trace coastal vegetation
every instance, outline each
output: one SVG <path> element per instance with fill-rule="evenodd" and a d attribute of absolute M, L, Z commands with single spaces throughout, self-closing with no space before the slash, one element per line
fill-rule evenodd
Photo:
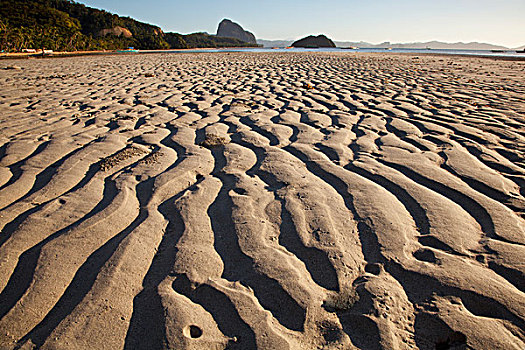
<path fill-rule="evenodd" d="M 198 48 L 209 48 L 232 47 L 257 47 L 258 44 L 248 43 L 235 38 L 214 36 L 203 32 L 184 35 L 176 33 L 164 33 L 164 38 L 167 42 L 170 48 L 175 49 Z"/>
<path fill-rule="evenodd" d="M 138 21 L 128 17 L 122 17 L 103 10 L 95 9 L 70 0 L 8 0 L 0 2 L 0 51 L 11 52 L 18 52 L 27 48 L 40 49 L 44 48 L 56 51 L 101 50 L 111 50 L 120 49 L 132 46 L 141 49 L 177 49 L 205 47 L 257 46 L 234 38 L 218 37 L 204 33 L 197 33 L 186 35 L 175 33 L 164 33 L 160 27 Z"/>
<path fill-rule="evenodd" d="M 205 48 L 228 47 L 257 47 L 257 44 L 245 42 L 235 38 L 227 37 L 221 37 L 204 33 L 193 33 L 184 36 L 184 40 L 185 40 L 189 48 Z"/>

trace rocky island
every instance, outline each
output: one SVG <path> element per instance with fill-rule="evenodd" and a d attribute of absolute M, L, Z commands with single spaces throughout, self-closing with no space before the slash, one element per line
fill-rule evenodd
<path fill-rule="evenodd" d="M 336 46 L 332 40 L 323 35 L 314 36 L 310 35 L 310 36 L 304 38 L 296 41 L 291 45 L 292 47 L 311 48 L 322 48 L 320 47 L 327 48 L 333 47 L 335 48 Z"/>
<path fill-rule="evenodd" d="M 257 44 L 254 34 L 248 31 L 246 31 L 238 24 L 228 19 L 223 19 L 219 24 L 217 32 L 217 37 L 228 37 L 238 39 L 245 42 L 250 43 Z"/>

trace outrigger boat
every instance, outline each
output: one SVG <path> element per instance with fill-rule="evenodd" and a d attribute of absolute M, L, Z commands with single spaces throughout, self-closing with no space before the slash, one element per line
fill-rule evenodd
<path fill-rule="evenodd" d="M 29 57 L 48 57 L 53 56 L 53 50 L 44 49 L 42 50 L 34 50 L 34 53 L 30 53 Z M 33 52 L 31 51 L 25 51 L 28 52 Z"/>
<path fill-rule="evenodd" d="M 116 50 L 117 53 L 138 53 L 139 51 L 138 49 L 134 49 L 134 47 L 127 47 L 129 48 L 125 49 Z"/>

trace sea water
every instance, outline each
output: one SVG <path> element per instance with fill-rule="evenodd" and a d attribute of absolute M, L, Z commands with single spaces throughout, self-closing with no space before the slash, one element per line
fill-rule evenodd
<path fill-rule="evenodd" d="M 504 52 L 493 52 L 489 50 L 470 50 L 448 49 L 419 49 L 397 48 L 388 49 L 372 48 L 345 49 L 343 48 L 271 48 L 263 47 L 265 48 L 231 48 L 209 49 L 167 50 L 164 52 L 175 53 L 181 53 L 222 52 L 354 52 L 377 53 L 404 53 L 427 54 L 463 55 L 474 56 L 512 57 L 520 57 L 525 58 L 525 53 L 517 53 L 511 50 Z"/>

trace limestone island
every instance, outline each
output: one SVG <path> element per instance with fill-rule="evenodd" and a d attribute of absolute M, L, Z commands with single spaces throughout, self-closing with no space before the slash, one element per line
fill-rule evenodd
<path fill-rule="evenodd" d="M 323 35 L 313 36 L 311 35 L 309 36 L 296 41 L 291 45 L 292 47 L 311 48 L 328 48 L 332 47 L 335 48 L 336 46 L 332 40 Z"/>
<path fill-rule="evenodd" d="M 220 23 L 218 27 L 217 34 L 218 37 L 228 37 L 238 39 L 245 42 L 255 44 L 257 43 L 255 36 L 250 32 L 245 30 L 238 24 L 228 19 L 223 19 Z"/>

